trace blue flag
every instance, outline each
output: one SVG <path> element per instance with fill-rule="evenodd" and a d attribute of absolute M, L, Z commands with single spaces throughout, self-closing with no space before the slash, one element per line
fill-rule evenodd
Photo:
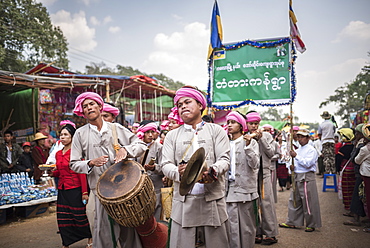
<path fill-rule="evenodd" d="M 221 48 L 222 46 L 222 41 L 223 37 L 221 20 L 218 7 L 217 1 L 215 1 L 212 13 L 211 26 L 211 33 L 209 49 L 208 54 L 208 59 L 210 58 L 215 48 Z"/>

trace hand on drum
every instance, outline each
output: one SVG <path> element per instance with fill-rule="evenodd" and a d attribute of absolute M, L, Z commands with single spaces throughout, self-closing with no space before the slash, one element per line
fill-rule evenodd
<path fill-rule="evenodd" d="M 116 156 L 114 160 L 116 164 L 117 163 L 123 160 L 127 157 L 127 152 L 125 148 L 122 147 L 117 151 Z"/>
<path fill-rule="evenodd" d="M 103 166 L 104 164 L 108 162 L 108 157 L 107 155 L 103 155 L 103 156 L 91 160 L 90 163 L 91 164 L 94 166 L 99 167 Z"/>
<path fill-rule="evenodd" d="M 154 171 L 155 169 L 155 164 L 152 165 L 146 164 L 145 163 L 144 167 L 146 171 Z"/>

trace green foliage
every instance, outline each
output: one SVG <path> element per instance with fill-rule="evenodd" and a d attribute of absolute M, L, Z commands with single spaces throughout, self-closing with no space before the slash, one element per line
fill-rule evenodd
<path fill-rule="evenodd" d="M 46 9 L 41 3 L 37 3 L 32 0 L 0 0 L 0 69 L 11 71 L 23 72 L 27 70 L 40 62 L 51 63 L 56 66 L 68 69 L 68 61 L 66 53 L 68 49 L 67 46 L 67 41 L 59 27 L 56 27 L 51 24 L 49 14 Z"/>
<path fill-rule="evenodd" d="M 159 84 L 167 88 L 167 89 L 176 90 L 184 86 L 184 84 L 178 81 L 174 81 L 174 80 L 168 77 L 163 74 L 148 74 L 141 71 L 128 66 L 117 65 L 115 69 L 105 66 L 107 65 L 103 62 L 99 63 L 95 63 L 91 62 L 90 65 L 89 65 L 85 67 L 86 71 L 87 74 L 91 74 L 112 75 L 122 75 L 127 76 L 142 75 L 150 77 L 156 79 L 158 84 Z"/>
<path fill-rule="evenodd" d="M 370 92 L 370 68 L 368 65 L 365 69 L 356 76 L 355 80 L 340 87 L 335 90 L 335 94 L 328 97 L 325 101 L 320 104 L 320 108 L 332 103 L 337 106 L 337 111 L 333 114 L 339 117 L 345 122 L 345 126 L 349 126 L 350 122 L 350 113 L 357 112 L 363 109 L 364 105 L 364 99 L 367 93 Z"/>

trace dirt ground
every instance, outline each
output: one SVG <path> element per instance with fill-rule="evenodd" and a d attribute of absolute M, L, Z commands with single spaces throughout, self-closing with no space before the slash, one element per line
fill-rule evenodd
<path fill-rule="evenodd" d="M 370 233 L 366 233 L 362 231 L 363 227 L 356 227 L 346 226 L 341 223 L 349 218 L 342 215 L 344 213 L 343 206 L 336 193 L 331 189 L 326 192 L 322 192 L 322 179 L 317 176 L 317 185 L 319 193 L 323 227 L 311 233 L 305 233 L 304 228 L 298 229 L 291 229 L 279 228 L 278 243 L 271 246 L 274 247 L 319 247 L 332 248 L 336 247 L 343 248 L 351 247 L 355 248 L 370 247 Z M 47 248 L 62 247 L 60 237 L 57 233 L 57 224 L 56 219 L 55 206 L 50 206 L 50 213 L 43 216 L 26 219 L 22 219 L 16 218 L 8 220 L 6 224 L 0 225 L 0 247 L 5 248 L 18 248 L 22 247 L 35 248 Z M 290 192 L 286 191 L 278 193 L 277 214 L 279 223 L 285 222 L 287 214 L 287 204 Z M 70 246 L 72 248 L 82 248 L 86 247 L 87 240 L 83 240 Z M 256 245 L 256 247 L 266 247 L 261 245 Z"/>

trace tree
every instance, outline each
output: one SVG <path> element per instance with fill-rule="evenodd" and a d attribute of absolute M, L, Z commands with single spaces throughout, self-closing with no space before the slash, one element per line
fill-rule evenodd
<path fill-rule="evenodd" d="M 53 61 L 53 65 L 63 68 L 68 68 L 67 49 L 67 41 L 59 27 L 53 26 L 46 8 L 41 3 L 37 3 L 32 0 L 1 0 L 0 5 L 0 69 L 19 72 L 23 72 L 34 66 L 42 61 L 48 63 Z"/>
<path fill-rule="evenodd" d="M 115 69 L 105 66 L 107 65 L 103 62 L 99 63 L 95 63 L 91 62 L 90 65 L 85 66 L 86 72 L 87 74 L 91 74 L 114 75 L 122 75 L 126 76 L 143 75 L 153 78 L 158 81 L 157 82 L 157 83 L 167 88 L 172 90 L 176 90 L 180 88 L 185 85 L 183 83 L 179 81 L 175 81 L 172 79 L 168 77 L 163 74 L 148 74 L 141 71 L 128 66 L 117 65 Z"/>
<path fill-rule="evenodd" d="M 325 101 L 320 104 L 320 108 L 334 102 L 335 106 L 336 105 L 338 110 L 334 114 L 339 117 L 345 122 L 345 126 L 350 126 L 350 114 L 362 110 L 364 106 L 364 99 L 370 88 L 370 66 L 366 66 L 363 71 L 358 74 L 353 82 L 347 83 L 343 86 L 340 87 L 335 90 L 335 94 L 328 97 Z"/>

